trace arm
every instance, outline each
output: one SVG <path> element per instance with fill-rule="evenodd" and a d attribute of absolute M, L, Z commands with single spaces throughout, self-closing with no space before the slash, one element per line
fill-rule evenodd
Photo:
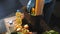
<path fill-rule="evenodd" d="M 44 0 L 36 0 L 36 3 L 35 0 L 30 0 L 27 5 L 27 9 L 30 13 L 31 8 L 33 8 L 35 6 L 34 10 L 35 8 L 35 15 L 41 15 L 43 11 L 44 4 Z"/>
<path fill-rule="evenodd" d="M 35 14 L 38 15 L 42 15 L 43 13 L 44 1 L 45 0 L 36 0 L 35 10 Z"/>

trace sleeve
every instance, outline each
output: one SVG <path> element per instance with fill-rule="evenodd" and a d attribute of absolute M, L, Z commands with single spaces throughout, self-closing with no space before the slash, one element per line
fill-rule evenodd
<path fill-rule="evenodd" d="M 33 7 L 34 7 L 35 0 L 29 0 L 28 4 L 27 5 L 27 9 L 29 13 L 31 11 L 29 10 Z"/>

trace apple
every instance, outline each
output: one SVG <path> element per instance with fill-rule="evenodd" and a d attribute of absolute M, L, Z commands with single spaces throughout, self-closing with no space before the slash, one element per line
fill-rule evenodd
<path fill-rule="evenodd" d="M 25 30 L 26 29 L 30 28 L 29 27 L 28 24 L 24 25 Z"/>

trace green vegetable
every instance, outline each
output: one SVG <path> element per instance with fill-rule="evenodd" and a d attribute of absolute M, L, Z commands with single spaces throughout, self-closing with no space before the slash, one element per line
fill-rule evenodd
<path fill-rule="evenodd" d="M 17 34 L 24 34 L 21 32 L 17 32 Z"/>
<path fill-rule="evenodd" d="M 60 33 L 53 30 L 49 30 L 51 31 L 47 31 L 42 34 L 58 34 Z"/>

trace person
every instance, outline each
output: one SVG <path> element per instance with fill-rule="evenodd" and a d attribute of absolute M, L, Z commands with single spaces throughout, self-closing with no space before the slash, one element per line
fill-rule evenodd
<path fill-rule="evenodd" d="M 54 10 L 55 1 L 57 0 L 49 0 L 51 1 L 46 1 L 45 5 L 44 6 L 43 13 L 44 11 L 44 18 L 47 24 L 49 24 L 51 16 Z"/>
<path fill-rule="evenodd" d="M 54 5 L 55 5 L 55 0 L 46 0 L 44 1 L 43 17 L 44 17 L 45 22 L 49 25 L 50 18 L 52 13 L 54 9 Z M 42 30 L 40 25 L 39 22 L 41 18 L 41 16 L 36 16 L 32 18 L 35 20 L 35 23 L 36 25 L 35 26 L 36 28 L 38 28 L 37 30 L 40 30 L 40 31 L 38 31 L 38 34 L 41 34 Z M 28 10 L 28 12 L 30 12 L 31 8 L 35 7 L 35 0 L 29 0 L 28 4 L 27 4 L 27 10 Z M 40 18 L 40 19 L 39 18 Z M 40 33 L 39 32 L 40 32 Z"/>

